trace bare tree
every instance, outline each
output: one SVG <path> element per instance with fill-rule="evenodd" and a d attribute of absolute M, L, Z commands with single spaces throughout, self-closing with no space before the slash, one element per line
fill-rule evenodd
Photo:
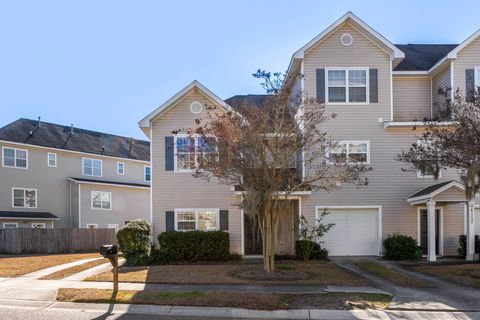
<path fill-rule="evenodd" d="M 261 105 L 250 104 L 246 101 L 230 112 L 223 112 L 209 105 L 206 116 L 196 121 L 196 129 L 191 129 L 190 133 L 201 137 L 203 156 L 198 162 L 198 169 L 194 176 L 210 180 L 213 176 L 221 183 L 234 186 L 241 195 L 240 205 L 259 227 L 263 240 L 263 251 L 264 269 L 269 272 L 275 270 L 275 243 L 278 226 L 280 201 L 287 199 L 296 192 L 323 190 L 330 191 L 337 188 L 344 183 L 353 183 L 359 186 L 367 184 L 367 180 L 362 174 L 370 169 L 353 159 L 349 159 L 337 144 L 326 132 L 322 131 L 322 125 L 336 116 L 327 115 L 323 104 L 311 99 L 302 99 L 302 93 L 293 94 L 281 86 L 286 81 L 280 73 L 273 74 L 259 70 L 254 76 L 261 79 L 268 96 Z M 333 156 L 328 157 L 331 151 Z"/>

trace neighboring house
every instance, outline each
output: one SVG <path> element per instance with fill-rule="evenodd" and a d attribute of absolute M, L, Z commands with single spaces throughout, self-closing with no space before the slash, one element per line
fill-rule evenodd
<path fill-rule="evenodd" d="M 0 228 L 117 228 L 134 219 L 144 218 L 150 221 L 150 186 L 149 142 L 76 128 L 26 119 L 20 119 L 0 128 L 1 163 L 0 168 Z"/>
<path fill-rule="evenodd" d="M 400 45 L 393 44 L 354 15 L 350 11 L 295 53 L 288 68 L 288 73 L 295 80 L 284 85 L 292 86 L 294 92 L 299 90 L 326 103 L 327 111 L 337 113 L 337 117 L 324 125 L 329 134 L 338 140 L 347 156 L 362 160 L 374 169 L 368 175 L 370 185 L 358 189 L 350 184 L 332 192 L 307 192 L 295 195 L 282 209 L 280 226 L 282 235 L 277 244 L 277 254 L 291 254 L 296 236 L 296 216 L 303 215 L 312 223 L 326 209 L 330 214 L 325 218 L 336 225 L 326 236 L 324 244 L 332 256 L 355 255 L 380 255 L 382 250 L 382 241 L 388 234 L 399 233 L 409 235 L 417 239 L 430 260 L 438 256 L 457 254 L 458 236 L 466 233 L 467 224 L 473 225 L 473 219 L 467 219 L 463 187 L 455 170 L 445 170 L 437 182 L 427 172 L 404 172 L 400 169 L 407 166 L 394 160 L 400 151 L 409 147 L 421 130 L 423 119 L 436 116 L 436 105 L 442 101 L 437 92 L 439 87 L 459 88 L 463 94 L 480 84 L 480 39 L 478 31 L 459 45 L 416 44 Z M 139 122 L 140 127 L 150 139 L 152 155 L 152 221 L 155 235 L 167 230 L 204 230 L 221 229 L 230 232 L 231 252 L 246 255 L 261 253 L 260 238 L 250 226 L 250 222 L 240 209 L 233 205 L 239 200 L 239 195 L 229 186 L 192 178 L 196 158 L 201 150 L 201 142 L 173 132 L 181 128 L 193 128 L 195 119 L 205 113 L 204 104 L 216 105 L 219 110 L 228 110 L 246 99 L 252 103 L 265 99 L 261 95 L 236 96 L 224 101 L 197 81 L 194 81 Z"/>

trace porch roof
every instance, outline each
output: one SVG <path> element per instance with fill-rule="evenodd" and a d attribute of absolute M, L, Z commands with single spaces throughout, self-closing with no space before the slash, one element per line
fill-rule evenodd
<path fill-rule="evenodd" d="M 423 188 L 414 193 L 407 198 L 407 203 L 410 203 L 412 205 L 420 204 L 432 199 L 452 188 L 462 191 L 465 191 L 465 186 L 461 183 L 455 180 L 450 180 L 443 182 L 439 183 L 430 185 Z M 457 196 L 451 199 L 442 199 L 441 202 L 454 202 L 467 201 L 462 195 L 460 198 Z"/>

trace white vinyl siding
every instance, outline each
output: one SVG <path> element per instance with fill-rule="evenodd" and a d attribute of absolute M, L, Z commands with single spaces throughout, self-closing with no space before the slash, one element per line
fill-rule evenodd
<path fill-rule="evenodd" d="M 82 158 L 82 169 L 83 175 L 88 176 L 102 177 L 102 160 L 96 159 L 86 158 Z"/>
<path fill-rule="evenodd" d="M 12 188 L 12 207 L 15 208 L 37 208 L 37 198 L 38 194 L 36 189 L 24 188 Z"/>
<path fill-rule="evenodd" d="M 204 231 L 209 231 L 218 230 L 219 226 L 219 209 L 198 209 L 200 208 L 193 209 L 175 209 L 175 230 L 180 231 L 193 231 L 197 230 Z"/>
<path fill-rule="evenodd" d="M 366 104 L 369 100 L 369 75 L 368 68 L 326 68 L 326 101 L 330 104 Z"/>
<path fill-rule="evenodd" d="M 57 167 L 57 154 L 55 153 L 48 153 L 47 156 L 47 163 L 49 167 Z"/>
<path fill-rule="evenodd" d="M 98 191 L 91 191 L 91 209 L 94 210 L 111 210 L 112 208 L 112 193 L 110 192 Z"/>
<path fill-rule="evenodd" d="M 19 168 L 23 169 L 27 169 L 28 167 L 28 150 L 12 148 L 4 147 L 2 147 L 2 163 L 3 167 Z"/>

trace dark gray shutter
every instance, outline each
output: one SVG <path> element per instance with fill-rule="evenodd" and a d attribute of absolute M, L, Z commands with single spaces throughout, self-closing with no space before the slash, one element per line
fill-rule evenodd
<path fill-rule="evenodd" d="M 166 231 L 174 231 L 175 229 L 174 215 L 174 211 L 166 211 L 165 215 Z"/>
<path fill-rule="evenodd" d="M 378 103 L 378 69 L 369 69 L 369 89 L 370 103 Z"/>
<path fill-rule="evenodd" d="M 316 90 L 317 102 L 322 103 L 326 102 L 325 101 L 325 69 L 316 69 Z"/>
<path fill-rule="evenodd" d="M 165 170 L 168 171 L 173 171 L 174 169 L 174 137 L 172 136 L 166 136 L 165 139 Z"/>
<path fill-rule="evenodd" d="M 225 231 L 223 230 L 228 230 L 228 215 L 229 211 L 227 210 L 220 210 L 220 230 Z"/>
<path fill-rule="evenodd" d="M 465 70 L 466 82 L 466 97 L 467 101 L 473 101 L 475 92 L 475 80 L 474 69 L 467 69 Z"/>

